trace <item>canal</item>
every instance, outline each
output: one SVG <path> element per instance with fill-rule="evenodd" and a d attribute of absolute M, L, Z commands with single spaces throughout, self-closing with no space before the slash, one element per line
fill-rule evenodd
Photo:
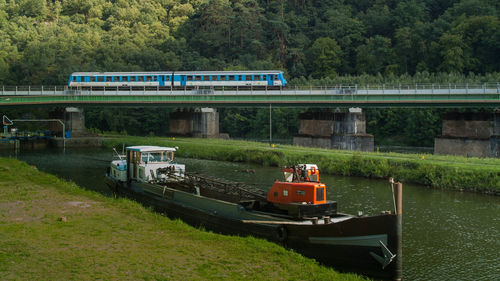
<path fill-rule="evenodd" d="M 403 264 L 405 280 L 500 280 L 500 197 L 488 196 L 477 194 L 437 190 L 404 183 L 403 202 Z M 110 192 L 103 183 L 104 172 L 113 156 L 109 149 L 69 149 L 64 153 L 59 150 L 27 151 L 18 152 L 4 151 L 0 153 L 3 157 L 15 157 L 37 167 L 41 170 L 72 181 L 85 188 L 110 196 Z M 320 175 L 321 181 L 327 185 L 328 199 L 337 201 L 340 212 L 356 214 L 361 211 L 365 214 L 372 214 L 385 210 L 393 210 L 390 186 L 387 181 L 324 175 Z M 281 178 L 280 169 L 275 167 L 260 167 L 251 164 L 192 159 L 176 159 L 185 164 L 188 171 L 246 183 L 265 189 L 269 189 L 275 179 Z"/>

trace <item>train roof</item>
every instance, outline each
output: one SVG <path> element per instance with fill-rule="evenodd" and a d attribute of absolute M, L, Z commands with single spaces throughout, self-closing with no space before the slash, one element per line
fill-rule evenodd
<path fill-rule="evenodd" d="M 228 74 L 270 74 L 281 73 L 284 71 L 278 70 L 254 70 L 250 71 L 178 71 L 174 72 L 175 74 L 190 75 L 206 74 L 207 75 Z"/>
<path fill-rule="evenodd" d="M 159 75 L 157 74 L 164 75 L 170 75 L 174 72 L 170 71 L 153 71 L 149 72 L 76 72 L 72 73 L 72 76 L 117 76 L 136 75 Z"/>
<path fill-rule="evenodd" d="M 160 71 L 138 72 L 76 72 L 72 73 L 72 76 L 116 76 L 139 75 L 170 75 L 173 73 L 183 75 L 217 75 L 224 74 L 222 75 L 237 74 L 235 75 L 242 74 L 269 74 L 284 73 L 280 70 L 261 70 L 263 71 L 255 70 L 251 71 L 174 71 L 176 72 L 170 71 Z"/>

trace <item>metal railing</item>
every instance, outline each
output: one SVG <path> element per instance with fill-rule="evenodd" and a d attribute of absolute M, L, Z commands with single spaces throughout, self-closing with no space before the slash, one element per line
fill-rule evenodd
<path fill-rule="evenodd" d="M 382 84 L 372 85 L 368 84 L 317 86 L 306 85 L 296 86 L 289 86 L 279 89 L 247 87 L 202 87 L 196 88 L 180 87 L 176 88 L 158 87 L 102 87 L 86 89 L 69 89 L 68 86 L 47 86 L 39 85 L 17 86 L 1 86 L 0 95 L 23 95 L 43 96 L 48 95 L 236 95 L 240 94 L 253 95 L 305 95 L 309 94 L 313 95 L 355 95 L 359 94 L 368 95 L 415 94 L 500 94 L 500 82 L 492 82 L 488 83 L 424 84 Z"/>

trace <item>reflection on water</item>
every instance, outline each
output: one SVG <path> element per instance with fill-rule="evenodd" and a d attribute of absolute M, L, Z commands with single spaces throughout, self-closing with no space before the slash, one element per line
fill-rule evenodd
<path fill-rule="evenodd" d="M 404 183 L 403 222 L 403 248 L 404 280 L 500 280 L 500 197 L 436 190 Z M 64 152 L 51 150 L 19 152 L 18 158 L 38 167 L 40 170 L 55 174 L 72 181 L 85 188 L 108 195 L 112 195 L 103 182 L 104 171 L 113 155 L 109 149 L 91 149 L 79 150 L 71 149 Z M 328 199 L 337 200 L 339 211 L 356 214 L 361 211 L 365 214 L 372 214 L 385 210 L 393 210 L 393 205 L 390 187 L 387 181 L 320 175 L 321 179 L 328 187 Z M 275 179 L 282 179 L 279 167 L 263 168 L 247 164 L 191 159 L 176 159 L 185 164 L 188 171 L 199 173 L 254 185 L 263 189 L 269 189 Z M 15 157 L 15 153 L 3 151 L 1 155 Z"/>

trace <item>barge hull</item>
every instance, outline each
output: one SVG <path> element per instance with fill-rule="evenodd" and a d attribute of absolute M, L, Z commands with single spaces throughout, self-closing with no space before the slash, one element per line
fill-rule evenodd
<path fill-rule="evenodd" d="M 301 224 L 248 211 L 236 204 L 218 200 L 150 184 L 132 182 L 130 183 L 118 182 L 106 176 L 106 182 L 115 194 L 123 195 L 152 207 L 157 211 L 164 213 L 171 218 L 178 218 L 195 227 L 202 227 L 218 233 L 245 236 L 253 236 L 263 238 L 290 248 L 307 257 L 313 258 L 324 265 L 331 266 L 341 271 L 361 273 L 368 276 L 385 279 L 401 279 L 401 273 L 397 268 L 401 260 L 398 256 L 384 268 L 381 263 L 376 260 L 371 253 L 383 258 L 384 252 L 380 243 L 384 244 L 393 253 L 397 253 L 397 215 L 386 214 L 364 217 L 353 217 L 343 221 L 326 224 Z"/>

